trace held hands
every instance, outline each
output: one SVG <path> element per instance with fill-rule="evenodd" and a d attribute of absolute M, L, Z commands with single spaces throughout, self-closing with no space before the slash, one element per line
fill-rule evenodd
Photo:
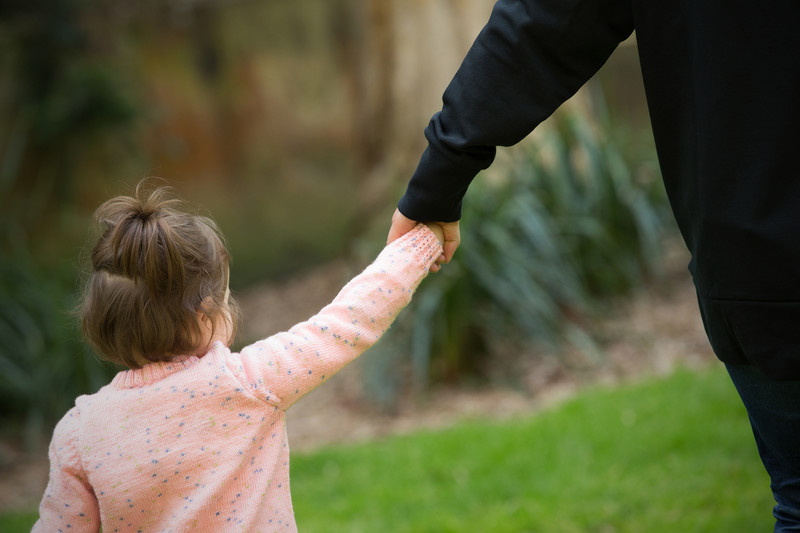
<path fill-rule="evenodd" d="M 426 224 L 434 233 L 442 244 L 443 249 L 443 253 L 431 268 L 431 272 L 438 272 L 443 264 L 449 263 L 460 243 L 459 221 L 454 222 L 431 222 Z M 397 209 L 392 217 L 392 224 L 387 239 L 387 243 L 392 242 L 414 228 L 417 222 L 406 217 Z"/>
<path fill-rule="evenodd" d="M 442 227 L 436 223 L 426 223 L 425 225 L 432 231 L 441 245 L 443 246 L 445 241 Z"/>

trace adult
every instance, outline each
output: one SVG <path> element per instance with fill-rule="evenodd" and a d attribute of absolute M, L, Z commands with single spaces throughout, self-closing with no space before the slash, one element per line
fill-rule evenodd
<path fill-rule="evenodd" d="M 431 120 L 425 131 L 429 144 L 395 212 L 388 240 L 392 241 L 419 221 L 440 221 L 445 231 L 445 261 L 449 261 L 459 244 L 458 224 L 462 199 L 473 177 L 492 163 L 497 146 L 510 146 L 521 140 L 575 92 L 600 68 L 618 44 L 635 32 L 650 116 L 664 183 L 678 225 L 691 255 L 690 266 L 706 331 L 716 355 L 723 361 L 746 407 L 762 461 L 771 478 L 775 501 L 775 532 L 800 531 L 800 172 L 797 159 L 800 115 L 800 3 L 794 0 L 764 2 L 679 0 L 664 3 L 651 0 L 500 0 L 444 93 L 442 109 Z"/>

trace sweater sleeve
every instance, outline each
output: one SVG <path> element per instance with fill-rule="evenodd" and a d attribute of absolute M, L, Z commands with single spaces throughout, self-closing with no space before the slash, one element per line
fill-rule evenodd
<path fill-rule="evenodd" d="M 277 334 L 244 348 L 240 355 L 241 367 L 234 370 L 250 391 L 282 409 L 286 409 L 302 396 L 322 383 L 374 344 L 390 326 L 398 314 L 409 302 L 413 293 L 441 252 L 441 245 L 433 233 L 425 225 L 418 225 L 415 229 L 387 246 L 370 266 L 344 286 L 334 300 L 313 317 L 292 327 L 289 331 Z"/>
<path fill-rule="evenodd" d="M 49 450 L 50 468 L 49 481 L 39 508 L 39 518 L 33 528 L 31 533 L 45 533 L 62 531 L 79 532 L 100 532 L 99 506 L 93 490 L 83 469 L 79 454 L 79 410 L 74 406 L 61 420 L 55 428 Z"/>
<path fill-rule="evenodd" d="M 631 2 L 624 0 L 499 0 L 489 20 L 477 38 L 443 96 L 443 107 L 431 120 L 424 133 L 429 143 L 398 207 L 403 214 L 413 220 L 453 221 L 460 218 L 462 198 L 475 175 L 493 162 L 497 146 L 510 146 L 520 141 L 570 97 L 601 67 L 619 43 L 628 37 L 633 29 Z"/>

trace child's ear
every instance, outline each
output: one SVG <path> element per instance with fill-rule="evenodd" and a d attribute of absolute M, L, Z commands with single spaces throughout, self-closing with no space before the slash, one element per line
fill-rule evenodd
<path fill-rule="evenodd" d="M 214 329 L 214 322 L 210 316 L 199 308 L 196 313 L 198 328 L 199 338 L 195 339 L 196 350 L 195 355 L 200 356 L 204 355 L 209 349 L 213 339 Z"/>
<path fill-rule="evenodd" d="M 210 316 L 207 314 L 206 309 L 214 309 L 214 299 L 210 296 L 206 296 L 200 303 L 196 308 L 196 315 L 199 322 L 202 323 L 206 321 L 210 321 L 213 323 Z"/>

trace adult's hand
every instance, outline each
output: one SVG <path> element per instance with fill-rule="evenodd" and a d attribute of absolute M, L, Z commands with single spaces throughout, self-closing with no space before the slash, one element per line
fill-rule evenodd
<path fill-rule="evenodd" d="M 392 217 L 392 222 L 387 239 L 387 245 L 411 230 L 416 226 L 417 222 L 404 216 L 397 208 Z"/>
<path fill-rule="evenodd" d="M 442 264 L 449 263 L 460 243 L 460 236 L 459 221 L 453 222 L 435 222 L 435 224 L 441 227 L 444 236 L 443 251 L 442 255 L 431 269 L 432 272 L 437 272 Z M 387 239 L 387 243 L 390 243 L 414 228 L 417 222 L 406 217 L 397 209 L 392 216 L 392 224 Z"/>

